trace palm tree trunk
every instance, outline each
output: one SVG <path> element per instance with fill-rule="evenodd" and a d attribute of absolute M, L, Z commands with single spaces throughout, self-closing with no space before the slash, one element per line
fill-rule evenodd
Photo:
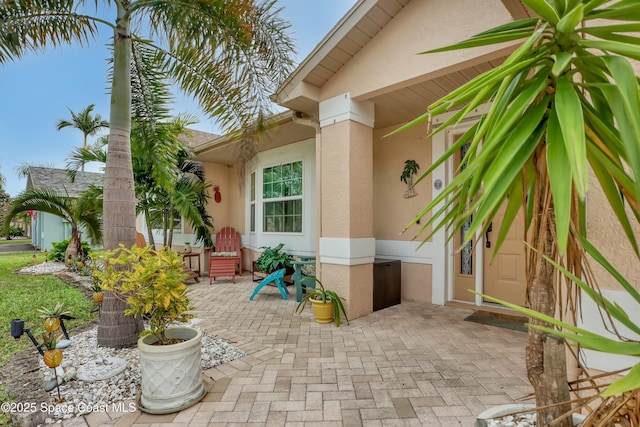
<path fill-rule="evenodd" d="M 104 243 L 107 250 L 116 249 L 120 243 L 129 248 L 136 244 L 135 213 L 135 197 L 130 142 L 131 120 L 131 101 L 130 68 L 131 52 L 130 19 L 119 2 L 115 2 L 118 10 L 117 25 L 114 36 L 114 58 L 111 93 L 110 128 L 104 183 Z M 115 298 L 111 292 L 106 292 L 101 311 L 98 332 L 98 345 L 118 348 L 136 345 L 139 333 L 143 330 L 142 319 L 137 319 L 123 314 L 127 304 Z"/>
<path fill-rule="evenodd" d="M 85 132 L 84 136 L 83 145 L 83 149 L 86 149 L 87 145 L 87 135 Z M 85 170 L 85 164 L 84 159 L 81 163 L 81 171 L 84 172 Z"/>
<path fill-rule="evenodd" d="M 70 260 L 76 260 L 79 256 L 83 256 L 80 236 L 77 226 L 72 224 L 72 230 L 70 238 L 69 243 L 65 252 L 65 262 L 68 262 Z"/>
<path fill-rule="evenodd" d="M 532 222 L 534 241 L 539 254 L 529 251 L 528 282 L 528 300 L 530 309 L 554 317 L 556 313 L 556 269 L 540 255 L 544 255 L 552 259 L 557 259 L 557 246 L 554 241 L 555 229 L 551 191 L 547 173 L 546 154 L 544 149 L 539 151 L 537 166 L 539 179 L 536 185 L 536 189 L 534 210 L 537 214 Z M 567 377 L 565 346 L 564 341 L 529 327 L 526 357 L 527 375 L 535 391 L 537 407 L 543 407 L 561 402 L 568 402 L 570 398 Z M 538 410 L 538 424 L 547 425 L 571 409 L 570 403 Z M 572 427 L 570 417 L 554 425 L 561 427 Z M 553 326 L 529 317 L 529 323 L 553 327 Z"/>
<path fill-rule="evenodd" d="M 154 248 L 155 248 L 155 243 L 153 233 L 153 229 L 151 224 L 150 215 L 149 209 L 146 207 L 144 209 L 144 213 L 147 230 L 148 236 L 148 244 Z"/>
<path fill-rule="evenodd" d="M 172 208 L 170 208 L 169 212 L 169 221 L 168 232 L 167 247 L 171 248 L 172 246 L 172 240 L 173 238 L 174 226 L 175 210 Z"/>

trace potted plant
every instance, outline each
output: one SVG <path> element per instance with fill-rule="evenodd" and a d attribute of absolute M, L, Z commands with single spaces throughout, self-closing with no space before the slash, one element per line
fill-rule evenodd
<path fill-rule="evenodd" d="M 404 182 L 407 186 L 407 190 L 405 193 L 406 198 L 415 196 L 416 194 L 413 187 L 413 175 L 417 174 L 418 170 L 419 170 L 419 166 L 415 160 L 406 160 L 403 171 L 400 178 L 402 182 Z"/>
<path fill-rule="evenodd" d="M 349 320 L 343 302 L 345 299 L 337 294 L 335 291 L 326 289 L 320 280 L 313 276 L 303 278 L 302 282 L 309 281 L 315 281 L 317 285 L 314 290 L 305 296 L 298 304 L 296 309 L 296 313 L 302 312 L 308 301 L 311 301 L 312 307 L 317 323 L 329 323 L 333 321 L 339 328 L 341 321 L 341 313 L 349 324 Z"/>
<path fill-rule="evenodd" d="M 263 251 L 260 256 L 256 259 L 255 264 L 258 271 L 268 274 L 283 268 L 287 269 L 286 275 L 293 274 L 293 257 L 282 250 L 285 244 L 281 243 L 274 247 L 262 246 Z"/>
<path fill-rule="evenodd" d="M 141 248 L 135 246 L 129 249 L 121 245 L 117 250 L 105 252 L 105 269 L 96 273 L 101 288 L 113 292 L 116 297 L 124 300 L 128 305 L 125 315 L 144 316 L 148 321 L 149 328 L 142 332 L 138 341 L 142 382 L 139 406 L 141 410 L 151 413 L 167 413 L 179 411 L 198 402 L 205 395 L 201 365 L 201 352 L 202 330 L 190 327 L 169 327 L 173 322 L 187 322 L 194 316 L 187 312 L 192 309 L 188 296 L 189 290 L 184 282 L 187 276 L 184 271 L 181 255 L 166 248 L 159 252 L 148 246 Z"/>

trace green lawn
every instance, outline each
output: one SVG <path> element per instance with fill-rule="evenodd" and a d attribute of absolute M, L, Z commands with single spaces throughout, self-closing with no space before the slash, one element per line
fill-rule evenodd
<path fill-rule="evenodd" d="M 28 265 L 31 261 L 32 253 L 13 253 L 9 254 L 0 254 L 0 366 L 4 366 L 13 355 L 27 347 L 32 345 L 29 339 L 26 335 L 15 341 L 10 334 L 10 323 L 12 319 L 21 318 L 36 337 L 43 332 L 42 323 L 38 309 L 45 306 L 52 307 L 59 302 L 64 303 L 64 308 L 78 319 L 64 323 L 68 330 L 88 323 L 96 317 L 96 313 L 92 313 L 94 306 L 88 294 L 66 284 L 56 276 L 50 275 L 43 275 L 39 276 L 16 274 L 15 270 Z"/>
<path fill-rule="evenodd" d="M 25 327 L 30 328 L 35 337 L 42 343 L 40 335 L 43 331 L 42 320 L 37 309 L 44 306 L 52 307 L 58 302 L 62 302 L 67 310 L 78 319 L 64 323 L 72 337 L 72 329 L 89 323 L 97 317 L 97 312 L 92 312 L 95 306 L 91 300 L 90 295 L 64 283 L 61 279 L 53 275 L 44 275 L 38 276 L 17 274 L 13 272 L 31 263 L 32 252 L 22 253 L 0 254 L 0 367 L 4 367 L 13 355 L 32 345 L 31 341 L 26 334 L 17 340 L 12 338 L 10 332 L 10 323 L 12 319 L 20 318 L 25 320 Z M 0 412 L 0 425 L 10 425 L 9 419 Z M 8 398 L 4 392 L 4 386 L 0 384 L 0 403 Z M 37 262 L 43 261 L 44 257 L 40 255 Z"/>

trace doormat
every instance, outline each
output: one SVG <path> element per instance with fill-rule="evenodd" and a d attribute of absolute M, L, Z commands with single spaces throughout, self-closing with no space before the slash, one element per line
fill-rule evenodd
<path fill-rule="evenodd" d="M 525 332 L 528 330 L 525 324 L 528 320 L 526 317 L 509 315 L 499 313 L 495 313 L 482 310 L 478 310 L 467 317 L 463 320 L 477 323 L 510 329 Z"/>

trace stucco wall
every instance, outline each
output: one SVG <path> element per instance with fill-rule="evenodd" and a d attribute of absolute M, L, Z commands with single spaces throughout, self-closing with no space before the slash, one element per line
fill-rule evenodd
<path fill-rule="evenodd" d="M 591 184 L 587 198 L 587 235 L 589 239 L 616 269 L 632 284 L 640 290 L 640 261 L 634 252 L 617 218 L 612 211 L 602 190 L 595 179 L 595 175 L 591 172 L 590 177 Z M 599 285 L 606 289 L 621 289 L 615 280 L 601 267 L 593 260 L 591 265 Z M 640 240 L 640 225 L 632 219 L 632 225 L 636 239 Z M 628 215 L 633 218 L 633 214 L 628 210 Z"/>
<path fill-rule="evenodd" d="M 215 229 L 214 232 L 226 226 L 230 225 L 231 211 L 230 207 L 233 202 L 235 195 L 231 193 L 231 168 L 225 164 L 211 163 L 205 163 L 204 166 L 206 181 L 211 184 L 209 191 L 210 198 L 207 205 L 207 212 L 212 216 Z M 213 187 L 219 186 L 222 199 L 220 203 L 215 203 Z M 239 223 L 233 226 L 235 227 L 243 225 Z"/>
<path fill-rule="evenodd" d="M 245 234 L 245 186 L 243 183 L 244 178 L 239 177 L 238 167 L 230 167 L 228 170 L 228 184 L 227 195 L 229 210 L 229 225 L 236 229 L 243 235 Z"/>
<path fill-rule="evenodd" d="M 420 125 L 392 136 L 384 137 L 397 127 L 374 130 L 374 174 L 373 178 L 374 192 L 373 196 L 374 216 L 374 234 L 376 239 L 391 240 L 411 240 L 419 230 L 420 226 L 415 226 L 404 233 L 400 234 L 409 223 L 431 200 L 431 178 L 429 177 L 419 183 L 415 188 L 417 195 L 409 198 L 403 197 L 408 186 L 399 179 L 404 168 L 405 161 L 411 159 L 416 161 L 420 167 L 418 175 L 414 175 L 414 182 L 431 164 L 431 141 L 426 138 L 426 125 Z"/>
<path fill-rule="evenodd" d="M 469 1 L 465 0 L 417 0 L 411 2 L 349 61 L 322 89 L 322 99 L 327 99 L 348 91 L 355 100 L 366 94 L 376 94 L 389 91 L 396 87 L 418 82 L 445 74 L 450 67 L 459 67 L 459 63 L 473 64 L 478 56 L 500 51 L 496 46 L 427 55 L 417 55 L 420 52 L 458 42 L 487 29 L 513 20 L 500 0 Z"/>
<path fill-rule="evenodd" d="M 322 237 L 354 238 L 371 237 L 373 228 L 371 212 L 372 152 L 370 147 L 372 135 L 370 128 L 362 124 L 350 121 L 345 121 L 322 128 Z"/>
<path fill-rule="evenodd" d="M 403 300 L 409 300 L 425 302 L 431 302 L 432 288 L 432 265 L 428 264 L 420 264 L 403 262 L 401 270 L 402 278 L 402 283 L 401 296 Z"/>

